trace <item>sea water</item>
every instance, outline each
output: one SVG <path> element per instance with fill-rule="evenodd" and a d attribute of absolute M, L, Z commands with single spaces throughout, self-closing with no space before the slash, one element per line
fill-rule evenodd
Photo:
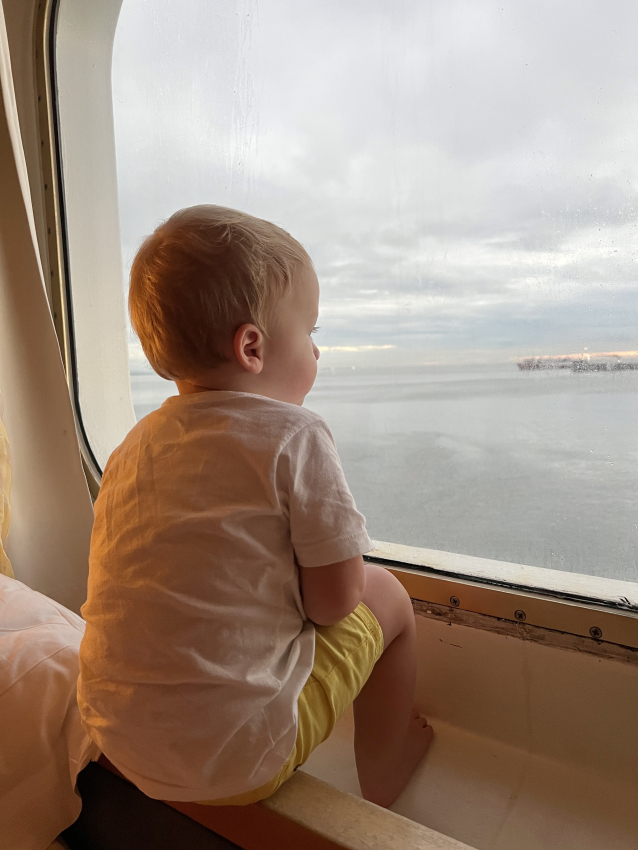
<path fill-rule="evenodd" d="M 520 371 L 512 363 L 494 366 L 432 366 L 398 370 L 350 368 L 320 370 L 315 386 L 306 400 L 306 406 L 324 416 L 334 435 L 349 485 L 374 539 L 638 582 L 638 372 L 573 372 L 569 370 Z M 134 405 L 139 419 L 174 391 L 168 383 L 148 373 L 131 376 Z"/>

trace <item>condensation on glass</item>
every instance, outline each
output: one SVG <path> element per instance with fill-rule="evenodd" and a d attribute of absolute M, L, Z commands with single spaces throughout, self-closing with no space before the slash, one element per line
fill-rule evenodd
<path fill-rule="evenodd" d="M 373 0 L 244 0 L 124 0 L 115 33 L 112 82 L 122 252 L 125 274 L 140 240 L 175 209 L 197 203 L 227 204 L 279 223 L 300 240 L 312 255 L 322 287 L 320 377 L 306 404 L 326 417 L 335 435 L 350 486 L 376 539 L 587 574 L 638 580 L 638 538 L 635 507 L 638 495 L 638 288 L 636 278 L 638 207 L 638 58 L 633 37 L 638 21 L 636 5 L 474 0 L 453 3 Z M 159 405 L 174 388 L 151 373 L 136 340 L 129 336 L 131 393 L 138 418 Z"/>

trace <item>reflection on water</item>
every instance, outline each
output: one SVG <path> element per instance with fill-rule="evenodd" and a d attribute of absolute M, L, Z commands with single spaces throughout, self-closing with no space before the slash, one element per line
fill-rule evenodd
<path fill-rule="evenodd" d="M 416 368 L 402 371 L 354 370 L 322 371 L 305 405 L 323 415 L 334 433 L 348 481 L 373 538 L 520 563 L 638 581 L 638 372 L 519 371 L 514 363 L 501 366 Z M 132 391 L 138 418 L 158 406 L 174 386 L 152 375 L 132 375 Z"/>

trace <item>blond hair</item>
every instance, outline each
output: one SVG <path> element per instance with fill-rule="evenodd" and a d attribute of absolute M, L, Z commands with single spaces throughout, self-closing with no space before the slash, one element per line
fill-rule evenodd
<path fill-rule="evenodd" d="M 228 360 L 228 346 L 236 329 L 249 321 L 266 333 L 276 304 L 290 288 L 294 273 L 301 267 L 311 266 L 310 258 L 303 247 L 284 230 L 269 222 L 232 209 L 210 205 L 201 205 L 180 210 L 160 225 L 140 246 L 131 268 L 129 298 L 131 322 L 148 360 L 157 373 L 168 379 L 189 378 Z"/>

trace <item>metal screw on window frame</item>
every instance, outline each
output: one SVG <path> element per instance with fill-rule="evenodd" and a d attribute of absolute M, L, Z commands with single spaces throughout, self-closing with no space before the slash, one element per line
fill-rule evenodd
<path fill-rule="evenodd" d="M 599 627 L 595 626 L 592 626 L 589 631 L 591 637 L 598 640 L 602 638 L 602 631 Z"/>
<path fill-rule="evenodd" d="M 454 596 L 450 596 L 450 603 L 453 607 L 457 607 L 460 605 L 460 601 L 458 597 Z"/>
<path fill-rule="evenodd" d="M 514 612 L 514 616 L 517 621 L 521 621 L 521 622 L 526 620 L 526 615 L 524 611 L 519 609 Z"/>

